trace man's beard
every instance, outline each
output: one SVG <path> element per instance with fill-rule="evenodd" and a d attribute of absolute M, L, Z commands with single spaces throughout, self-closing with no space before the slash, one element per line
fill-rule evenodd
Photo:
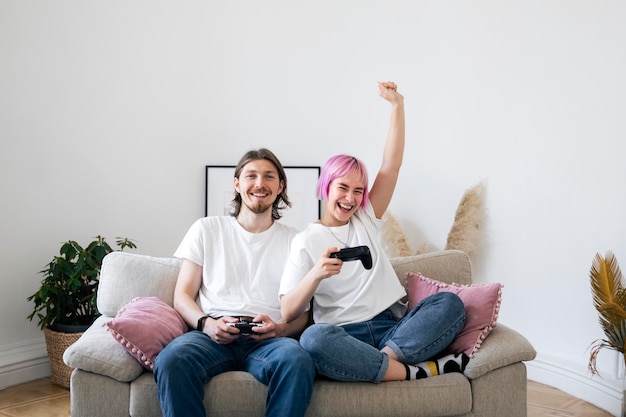
<path fill-rule="evenodd" d="M 249 210 L 256 214 L 261 214 L 272 208 L 272 205 L 266 205 L 258 204 L 251 206 L 246 204 Z"/>
<path fill-rule="evenodd" d="M 250 200 L 246 201 L 242 196 L 242 202 L 252 213 L 257 214 L 262 214 L 269 210 L 271 210 L 275 201 L 274 199 L 271 203 L 257 202 L 253 202 Z M 273 194 L 268 189 L 262 188 L 254 191 L 254 192 L 267 194 L 268 196 Z"/>
<path fill-rule="evenodd" d="M 254 204 L 249 204 L 245 202 L 244 203 L 248 209 L 252 212 L 256 214 L 260 214 L 264 213 L 268 210 L 272 210 L 273 203 L 271 204 L 264 204 L 260 203 Z"/>

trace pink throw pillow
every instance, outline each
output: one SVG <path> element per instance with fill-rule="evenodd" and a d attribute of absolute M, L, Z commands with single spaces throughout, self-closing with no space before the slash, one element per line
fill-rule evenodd
<path fill-rule="evenodd" d="M 480 347 L 482 342 L 496 325 L 501 302 L 502 285 L 498 283 L 466 285 L 449 284 L 425 277 L 418 273 L 408 272 L 407 277 L 407 282 L 409 302 L 409 309 L 411 309 L 418 303 L 425 298 L 441 291 L 453 292 L 460 297 L 464 304 L 466 313 L 466 324 L 453 342 L 446 350 L 453 353 L 465 352 L 470 358 Z"/>
<path fill-rule="evenodd" d="M 152 371 L 156 357 L 167 344 L 176 337 L 181 335 L 187 331 L 187 325 L 179 314 L 168 304 L 156 297 L 137 297 L 119 310 L 117 316 L 105 325 L 119 343 L 148 370 Z"/>

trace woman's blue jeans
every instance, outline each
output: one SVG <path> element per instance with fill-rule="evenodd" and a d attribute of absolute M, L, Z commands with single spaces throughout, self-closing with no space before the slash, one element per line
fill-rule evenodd
<path fill-rule="evenodd" d="M 294 339 L 281 337 L 259 342 L 242 337 L 227 345 L 220 345 L 204 333 L 194 330 L 177 337 L 158 355 L 155 362 L 154 373 L 163 416 L 206 416 L 203 403 L 204 393 L 204 385 L 217 375 L 232 370 L 240 370 L 249 372 L 259 381 L 268 386 L 268 395 L 266 403 L 266 416 L 304 416 L 311 398 L 315 371 L 311 358 Z"/>
<path fill-rule="evenodd" d="M 304 349 L 310 353 L 318 373 L 333 379 L 343 381 L 361 381 L 379 383 L 387 371 L 389 360 L 388 356 L 379 350 L 387 345 L 398 357 L 399 361 L 408 364 L 415 364 L 432 358 L 443 351 L 454 339 L 464 326 L 466 317 L 463 303 L 458 296 L 449 292 L 440 292 L 425 299 L 417 305 L 400 320 L 396 321 L 388 309 L 369 321 L 341 326 L 326 324 L 315 324 L 307 328 L 299 340 Z"/>

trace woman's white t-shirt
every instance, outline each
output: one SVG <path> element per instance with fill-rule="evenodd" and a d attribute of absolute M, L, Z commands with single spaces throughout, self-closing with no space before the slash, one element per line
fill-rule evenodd
<path fill-rule="evenodd" d="M 226 315 L 235 316 L 255 316 L 259 314 L 266 314 L 276 322 L 283 322 L 280 312 L 280 303 L 277 296 L 283 270 L 289 251 L 290 243 L 298 230 L 275 221 L 269 229 L 261 233 L 249 233 L 231 216 L 212 216 L 199 219 L 190 228 L 173 256 L 186 259 L 203 267 L 203 280 L 196 302 L 204 313 L 217 317 Z"/>
<path fill-rule="evenodd" d="M 280 294 L 285 294 L 296 287 L 303 278 L 312 268 L 322 254 L 329 248 L 334 247 L 367 245 L 370 249 L 373 266 L 371 270 L 366 270 L 359 260 L 344 262 L 340 273 L 321 281 L 314 295 L 313 302 L 313 318 L 316 323 L 326 323 L 341 325 L 367 321 L 390 307 L 397 318 L 406 312 L 406 306 L 399 302 L 406 294 L 380 242 L 382 221 L 376 218 L 370 203 L 365 210 L 358 210 L 347 225 L 336 227 L 328 227 L 319 223 L 311 223 L 293 239 L 290 255 L 283 273 L 280 288 Z"/>

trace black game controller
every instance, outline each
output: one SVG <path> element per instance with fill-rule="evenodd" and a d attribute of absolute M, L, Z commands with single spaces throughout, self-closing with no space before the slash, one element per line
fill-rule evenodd
<path fill-rule="evenodd" d="M 331 258 L 337 258 L 343 261 L 347 261 L 360 260 L 364 268 L 368 270 L 372 268 L 372 260 L 370 251 L 367 246 L 356 246 L 358 247 L 346 248 L 342 249 L 337 252 L 332 252 L 330 255 Z"/>
<path fill-rule="evenodd" d="M 252 330 L 253 327 L 263 327 L 263 323 L 254 322 L 240 321 L 238 322 L 234 322 L 228 323 L 229 326 L 234 327 L 240 330 L 240 334 L 243 335 L 249 335 L 253 333 Z"/>

